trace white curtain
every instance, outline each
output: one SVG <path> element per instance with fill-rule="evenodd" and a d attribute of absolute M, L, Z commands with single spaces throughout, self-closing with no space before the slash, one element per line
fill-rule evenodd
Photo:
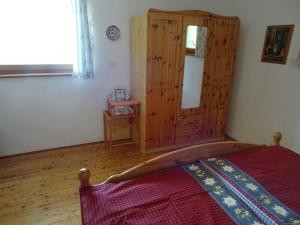
<path fill-rule="evenodd" d="M 207 32 L 207 28 L 205 27 L 199 27 L 198 25 L 197 30 L 196 46 L 195 51 L 195 56 L 200 58 L 204 58 L 205 54 L 206 40 Z"/>
<path fill-rule="evenodd" d="M 296 60 L 296 65 L 299 69 L 300 67 L 300 49 L 298 55 L 298 56 Z"/>
<path fill-rule="evenodd" d="M 93 49 L 92 44 L 92 35 L 91 16 L 89 8 L 87 4 L 87 0 L 72 0 L 73 6 L 75 26 L 75 33 L 76 41 L 75 39 L 76 47 L 76 52 L 73 65 L 73 77 L 80 79 L 90 79 L 94 77 Z"/>

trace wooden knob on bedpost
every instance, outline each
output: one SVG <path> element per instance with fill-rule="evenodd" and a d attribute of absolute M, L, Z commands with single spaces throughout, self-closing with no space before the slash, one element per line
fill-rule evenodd
<path fill-rule="evenodd" d="M 282 134 L 281 133 L 277 131 L 278 132 L 274 132 L 273 136 L 273 140 L 272 145 L 276 146 L 280 146 L 280 142 L 282 138 Z"/>
<path fill-rule="evenodd" d="M 91 174 L 90 170 L 86 168 L 82 168 L 81 170 L 80 168 L 79 174 L 78 176 L 81 183 L 80 186 L 80 188 L 92 186 L 89 180 L 91 176 Z"/>

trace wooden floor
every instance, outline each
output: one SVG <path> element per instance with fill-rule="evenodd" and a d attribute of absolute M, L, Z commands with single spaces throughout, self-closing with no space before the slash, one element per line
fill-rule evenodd
<path fill-rule="evenodd" d="M 99 143 L 80 146 L 30 154 L 10 157 L 0 159 L 0 225 L 33 225 L 37 224 L 42 225 L 77 225 L 81 224 L 79 197 L 78 189 L 79 183 L 77 176 L 78 170 L 82 167 L 86 167 L 90 168 L 92 172 L 92 176 L 91 180 L 93 184 L 101 182 L 113 174 L 121 172 L 135 165 L 158 155 L 150 155 L 144 156 L 140 153 L 132 146 L 115 149 L 113 154 L 111 155 L 105 150 L 104 145 Z"/>

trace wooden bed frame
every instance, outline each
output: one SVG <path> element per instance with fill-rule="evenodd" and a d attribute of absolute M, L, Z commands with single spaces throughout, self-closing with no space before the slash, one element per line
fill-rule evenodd
<path fill-rule="evenodd" d="M 259 145 L 247 143 L 228 141 L 219 142 L 204 144 L 197 145 L 176 150 L 177 151 L 170 152 L 157 157 L 140 164 L 122 173 L 110 176 L 107 180 L 101 183 L 115 183 L 133 178 L 147 173 L 180 165 L 195 161 L 199 159 L 213 157 L 217 156 L 249 149 L 263 146 L 264 145 Z M 90 180 L 91 173 L 89 169 L 85 168 L 81 168 L 79 172 L 80 188 L 92 186 L 89 180 Z M 280 145 L 280 143 L 282 136 L 280 132 L 275 132 L 273 135 L 273 141 L 271 145 Z"/>

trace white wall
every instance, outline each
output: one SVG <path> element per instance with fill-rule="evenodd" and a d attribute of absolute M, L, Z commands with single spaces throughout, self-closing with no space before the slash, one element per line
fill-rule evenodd
<path fill-rule="evenodd" d="M 106 107 L 106 99 L 112 88 L 119 86 L 129 88 L 130 81 L 129 21 L 130 17 L 145 11 L 150 8 L 156 8 L 168 10 L 189 9 L 201 9 L 219 13 L 223 12 L 224 4 L 217 0 L 108 0 L 91 0 L 93 11 L 95 39 L 94 40 L 96 60 L 96 79 L 86 81 L 76 80 L 70 77 L 39 77 L 17 78 L 0 78 L 0 156 L 78 144 L 103 140 L 102 112 Z M 112 24 L 119 26 L 121 31 L 121 37 L 119 41 L 113 43 L 105 38 L 105 28 Z M 111 61 L 115 62 L 115 68 L 110 68 Z"/>
<path fill-rule="evenodd" d="M 129 88 L 130 71 L 129 36 L 129 18 L 150 8 L 156 8 L 169 10 L 186 9 L 202 9 L 222 14 L 237 15 L 241 18 L 240 46 L 238 53 L 235 79 L 228 125 L 228 134 L 238 139 L 264 143 L 268 143 L 272 132 L 278 129 L 284 133 L 283 144 L 300 152 L 300 93 L 299 89 L 300 81 L 300 70 L 290 65 L 296 56 L 300 46 L 300 0 L 228 0 L 224 1 L 212 0 L 105 0 L 92 0 L 95 34 L 96 76 L 94 80 L 83 81 L 75 80 L 70 77 L 40 77 L 18 78 L 0 78 L 0 156 L 51 148 L 103 140 L 102 113 L 106 106 L 106 98 L 112 88 L 118 86 Z M 277 24 L 291 24 L 296 24 L 291 44 L 287 65 L 279 65 L 260 62 L 266 26 Z M 121 37 L 119 41 L 113 42 L 108 41 L 105 36 L 106 26 L 116 24 L 121 28 Z M 116 68 L 109 68 L 110 61 L 116 62 Z"/>
<path fill-rule="evenodd" d="M 300 0 L 231 0 L 225 9 L 228 15 L 234 14 L 240 16 L 241 22 L 240 42 L 239 46 L 234 84 L 227 133 L 231 136 L 239 140 L 246 140 L 261 143 L 269 143 L 273 131 L 280 130 L 283 134 L 283 145 L 291 148 L 300 153 L 300 70 L 291 65 L 293 61 L 296 57 L 300 48 Z M 266 63 L 260 62 L 266 28 L 267 25 L 279 25 L 281 24 L 295 24 L 295 26 L 288 58 L 286 65 Z"/>

